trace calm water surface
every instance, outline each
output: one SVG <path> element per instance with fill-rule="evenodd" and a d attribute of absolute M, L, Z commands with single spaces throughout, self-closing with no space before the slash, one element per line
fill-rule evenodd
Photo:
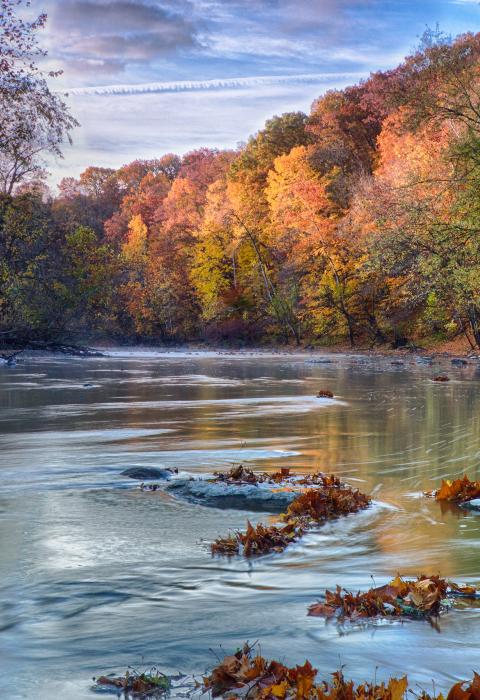
<path fill-rule="evenodd" d="M 480 476 L 480 366 L 473 364 L 462 370 L 445 366 L 452 380 L 447 386 L 430 382 L 441 366 L 428 367 L 408 358 L 403 367 L 384 360 L 337 356 L 328 364 L 315 364 L 294 356 L 251 357 L 154 354 L 83 360 L 28 358 L 14 368 L 0 367 L 0 658 L 2 698 L 92 699 L 90 677 L 134 665 L 157 664 L 169 672 L 200 673 L 215 661 L 211 649 L 229 651 L 246 640 L 261 640 L 262 653 L 297 664 L 308 658 L 325 676 L 343 664 L 346 675 L 361 681 L 407 673 L 412 683 L 442 689 L 480 669 L 480 607 L 465 606 L 443 617 L 438 631 L 421 621 L 342 629 L 306 615 L 306 607 L 336 583 L 362 590 L 395 574 L 439 573 L 463 581 L 480 583 L 480 516 L 421 498 L 421 490 L 435 487 L 441 478 L 461 475 Z M 191 505 L 164 493 L 144 493 L 119 473 L 129 466 L 173 466 L 193 472 L 207 472 L 241 461 L 263 469 L 285 466 L 333 471 L 371 494 L 381 503 L 369 510 L 323 527 L 284 552 L 252 561 L 211 559 L 208 543 L 218 536 L 266 515 Z M 339 401 L 331 402 L 312 399 L 319 388 L 332 388 Z"/>

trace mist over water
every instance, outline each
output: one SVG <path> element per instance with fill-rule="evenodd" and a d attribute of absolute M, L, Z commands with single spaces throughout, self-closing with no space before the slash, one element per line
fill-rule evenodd
<path fill-rule="evenodd" d="M 460 476 L 480 477 L 480 368 L 473 363 L 465 368 L 427 366 L 408 356 L 402 366 L 383 358 L 332 356 L 330 363 L 312 363 L 304 356 L 251 356 L 184 354 L 118 355 L 86 360 L 31 358 L 12 368 L 0 367 L 0 664 L 4 697 L 78 700 L 91 697 L 91 676 L 154 663 L 167 672 L 201 673 L 216 660 L 210 648 L 222 655 L 248 640 L 260 640 L 262 653 L 295 664 L 308 658 L 324 677 L 344 664 L 345 676 L 364 681 L 407 674 L 411 683 L 441 690 L 479 669 L 480 607 L 464 605 L 440 619 L 440 632 L 422 621 L 340 628 L 305 615 L 309 604 L 338 583 L 355 591 L 384 583 L 394 574 L 440 574 L 458 581 L 480 583 L 480 515 L 422 498 L 422 490 L 434 488 L 442 478 Z M 210 508 L 182 501 L 169 492 L 142 493 L 135 482 L 120 475 L 131 466 L 174 467 L 192 473 L 207 473 L 241 462 L 262 470 L 284 467 L 333 472 L 376 498 L 372 509 L 328 524 L 280 553 L 249 561 L 210 557 L 209 542 L 232 529 L 244 527 L 247 518 L 266 521 L 268 514 Z M 335 401 L 313 398 L 322 387 L 333 390 Z M 448 384 L 435 384 L 430 379 L 441 371 L 452 377 Z"/>

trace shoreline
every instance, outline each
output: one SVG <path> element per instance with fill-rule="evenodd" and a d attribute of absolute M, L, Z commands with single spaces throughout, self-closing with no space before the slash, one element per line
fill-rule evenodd
<path fill-rule="evenodd" d="M 21 351 L 18 359 L 38 357 L 62 357 L 66 359 L 93 359 L 131 357 L 186 357 L 195 357 L 216 358 L 229 357 L 241 359 L 285 357 L 286 358 L 300 358 L 304 360 L 323 360 L 327 363 L 342 358 L 357 358 L 395 360 L 408 362 L 420 357 L 425 360 L 461 360 L 469 362 L 480 362 L 480 351 L 459 351 L 421 348 L 405 349 L 377 348 L 373 349 L 332 346 L 314 349 L 298 347 L 257 347 L 228 348 L 215 346 L 194 345 L 164 346 L 158 345 L 152 346 L 143 344 L 124 346 L 99 344 L 90 346 L 89 349 L 100 354 L 81 357 L 60 351 L 27 348 Z M 18 349 L 0 346 L 0 354 L 8 355 Z"/>
<path fill-rule="evenodd" d="M 91 347 L 111 357 L 128 354 L 156 355 L 193 355 L 213 357 L 224 356 L 249 357 L 279 357 L 325 358 L 352 357 L 410 359 L 417 357 L 436 359 L 451 359 L 480 360 L 480 350 L 472 350 L 466 343 L 444 342 L 428 348 L 419 346 L 413 347 L 392 348 L 388 345 L 372 348 L 359 346 L 353 348 L 346 344 L 331 345 L 323 347 L 269 345 L 235 346 L 210 345 L 202 343 L 189 343 L 174 345 L 152 345 L 148 344 L 126 345 L 115 345 L 107 343 L 100 343 Z"/>
<path fill-rule="evenodd" d="M 417 357 L 431 360 L 452 359 L 471 361 L 480 361 L 480 349 L 474 351 L 463 338 L 439 342 L 426 347 L 413 345 L 394 349 L 388 344 L 371 348 L 363 346 L 353 347 L 346 343 L 314 347 L 310 345 L 299 346 L 293 345 L 241 345 L 235 346 L 217 345 L 200 342 L 177 344 L 144 343 L 132 344 L 116 344 L 105 339 L 97 341 L 85 338 L 76 343 L 52 343 L 50 347 L 35 347 L 0 343 L 0 361 L 18 352 L 20 357 L 46 357 L 46 356 L 84 359 L 99 357 L 133 357 L 138 356 L 154 358 L 160 356 L 180 357 L 186 356 L 253 358 L 254 357 L 288 357 L 292 358 L 333 360 L 340 357 L 401 360 L 405 361 L 412 360 Z"/>

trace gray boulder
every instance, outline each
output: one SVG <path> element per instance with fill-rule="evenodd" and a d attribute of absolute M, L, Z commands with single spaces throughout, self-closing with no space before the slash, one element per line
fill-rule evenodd
<path fill-rule="evenodd" d="M 163 469 L 151 467 L 132 467 L 123 471 L 121 475 L 132 479 L 141 480 L 139 481 L 161 479 L 166 480 L 171 478 L 173 470 L 169 469 Z"/>
<path fill-rule="evenodd" d="M 280 513 L 286 510 L 289 504 L 298 496 L 298 492 L 288 492 L 273 488 L 264 488 L 250 484 L 235 485 L 201 479 L 191 479 L 187 480 L 174 480 L 167 486 L 168 490 L 178 497 L 197 504 L 220 509 L 236 509 L 248 511 Z"/>
<path fill-rule="evenodd" d="M 451 364 L 454 366 L 461 367 L 466 366 L 468 365 L 468 361 L 462 358 L 452 358 L 451 360 Z"/>

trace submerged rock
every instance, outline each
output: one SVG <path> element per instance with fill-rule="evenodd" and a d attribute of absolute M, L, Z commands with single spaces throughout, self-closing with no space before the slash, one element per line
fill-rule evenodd
<path fill-rule="evenodd" d="M 477 498 L 460 504 L 463 508 L 472 509 L 478 511 L 480 511 L 480 498 Z"/>
<path fill-rule="evenodd" d="M 433 363 L 433 359 L 432 357 L 424 356 L 419 356 L 415 358 L 415 360 L 417 364 L 428 365 L 432 365 Z"/>
<path fill-rule="evenodd" d="M 294 499 L 299 495 L 298 491 L 289 491 L 258 486 L 253 484 L 233 485 L 222 482 L 216 482 L 205 480 L 192 479 L 190 480 L 177 480 L 170 482 L 167 488 L 177 496 L 189 501 L 216 508 L 278 513 L 283 512 Z"/>
<path fill-rule="evenodd" d="M 462 367 L 468 365 L 468 361 L 462 358 L 452 358 L 451 360 L 451 364 L 454 366 Z"/>
<path fill-rule="evenodd" d="M 170 479 L 174 471 L 170 469 L 163 469 L 151 467 L 134 467 L 124 470 L 121 474 L 121 476 L 125 476 L 132 479 L 136 479 L 142 481 L 146 480 L 165 479 Z"/>

